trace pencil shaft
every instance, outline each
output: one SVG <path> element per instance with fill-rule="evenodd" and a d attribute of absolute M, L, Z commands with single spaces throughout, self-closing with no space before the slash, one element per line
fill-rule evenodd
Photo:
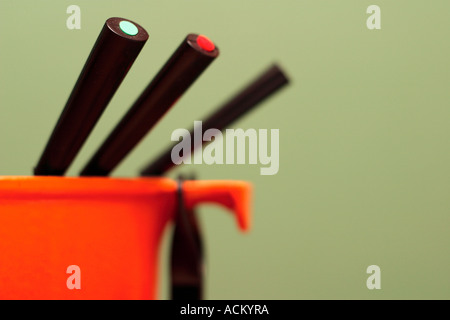
<path fill-rule="evenodd" d="M 196 42 L 197 36 L 192 34 L 187 36 L 175 52 L 143 92 L 98 150 L 81 172 L 80 176 L 108 176 L 114 169 L 129 153 L 172 106 L 217 56 L 219 52 L 217 48 L 210 52 L 206 52 L 200 48 Z"/>
<path fill-rule="evenodd" d="M 214 128 L 220 130 L 225 128 L 248 112 L 257 105 L 279 90 L 289 82 L 283 71 L 278 66 L 273 65 L 255 80 L 227 102 L 219 108 L 212 115 L 202 122 L 202 135 L 206 130 Z M 175 144 L 169 148 L 159 157 L 144 168 L 141 172 L 141 176 L 153 176 L 161 175 L 172 169 L 175 165 L 172 160 L 171 153 Z M 191 153 L 194 151 L 195 145 L 191 144 Z M 193 136 L 194 129 L 192 129 L 189 134 Z M 186 154 L 185 157 L 191 156 Z"/>
<path fill-rule="evenodd" d="M 130 20 L 119 18 L 110 18 L 105 23 L 87 60 L 57 123 L 34 171 L 35 175 L 63 175 L 70 165 L 95 125 L 132 65 L 148 38 L 147 32 L 137 24 L 133 23 L 139 32 L 134 37 L 124 33 L 119 26 L 119 22 Z"/>
<path fill-rule="evenodd" d="M 204 276 L 204 260 L 202 235 L 198 219 L 197 214 L 193 208 L 189 209 L 185 207 L 182 185 L 185 178 L 180 177 L 178 184 L 178 207 L 174 219 L 174 224 L 170 256 L 170 268 L 171 296 L 172 300 L 202 300 Z"/>

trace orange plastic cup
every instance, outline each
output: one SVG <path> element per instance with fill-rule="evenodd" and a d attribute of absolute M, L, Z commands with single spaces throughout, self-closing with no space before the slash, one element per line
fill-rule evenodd
<path fill-rule="evenodd" d="M 136 178 L 132 179 L 56 177 L 0 177 L 0 299 L 157 299 L 159 248 L 164 230 L 173 218 L 177 204 L 177 181 L 164 178 Z M 241 230 L 248 230 L 250 221 L 250 184 L 239 181 L 183 181 L 184 205 L 188 208 L 207 202 L 223 205 L 234 212 Z"/>

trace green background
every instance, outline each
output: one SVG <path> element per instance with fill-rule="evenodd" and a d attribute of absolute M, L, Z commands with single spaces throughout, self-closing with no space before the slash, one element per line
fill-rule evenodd
<path fill-rule="evenodd" d="M 221 55 L 154 129 L 121 164 L 112 176 L 132 177 L 170 143 L 170 135 L 175 128 L 192 127 L 194 120 L 200 120 L 274 61 L 279 62 L 292 79 L 291 85 L 235 124 L 233 128 L 280 129 L 280 171 L 274 176 L 259 176 L 259 165 L 192 165 L 179 168 L 170 175 L 195 172 L 200 179 L 238 179 L 252 182 L 254 186 L 252 231 L 247 234 L 240 233 L 231 215 L 221 208 L 206 206 L 200 209 L 207 256 L 206 299 L 450 299 L 449 251 L 450 201 L 450 94 L 449 85 L 450 29 L 448 0 L 420 1 L 309 0 L 147 1 L 48 1 L 0 1 L 0 175 L 30 175 L 106 18 L 117 16 L 134 20 L 148 30 L 150 38 L 69 171 L 75 176 L 188 32 L 207 34 L 220 47 Z M 161 254 L 161 298 L 167 299 L 167 252 L 170 235 L 166 232 Z M 366 8 L 373 3 L 381 7 L 381 30 L 368 30 Z M 71 3 L 81 7 L 81 30 L 68 30 L 66 9 Z M 366 268 L 374 264 L 381 268 L 381 290 L 368 290 Z"/>

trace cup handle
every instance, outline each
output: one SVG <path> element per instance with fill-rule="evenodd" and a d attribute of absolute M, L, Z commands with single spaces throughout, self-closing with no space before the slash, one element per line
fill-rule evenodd
<path fill-rule="evenodd" d="M 242 181 L 210 180 L 185 180 L 183 184 L 184 203 L 187 209 L 194 209 L 198 204 L 209 203 L 219 204 L 227 208 L 233 212 L 237 221 L 239 227 L 241 231 L 247 231 L 250 229 L 251 219 L 251 199 L 252 187 L 250 183 Z"/>

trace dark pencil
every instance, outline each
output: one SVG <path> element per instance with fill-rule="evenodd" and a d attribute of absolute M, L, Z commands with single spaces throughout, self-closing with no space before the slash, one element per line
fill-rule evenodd
<path fill-rule="evenodd" d="M 280 89 L 288 83 L 288 79 L 281 69 L 276 65 L 272 65 L 256 79 L 227 102 L 219 108 L 208 118 L 202 124 L 202 135 L 206 130 L 214 128 L 220 130 L 224 129 L 247 112 Z M 171 154 L 174 144 L 160 156 L 141 171 L 141 176 L 155 176 L 164 174 L 175 166 L 171 158 Z M 194 152 L 195 147 L 192 143 L 190 152 Z M 189 132 L 193 137 L 194 128 Z M 191 154 L 185 154 L 184 157 L 189 157 Z"/>
<path fill-rule="evenodd" d="M 66 171 L 79 151 L 132 65 L 148 38 L 147 32 L 139 25 L 126 19 L 120 18 L 109 18 L 105 23 L 87 60 L 57 123 L 34 171 L 34 175 L 64 175 Z"/>
<path fill-rule="evenodd" d="M 208 66 L 220 54 L 218 49 L 207 37 L 189 34 L 136 101 L 81 172 L 80 176 L 108 176 L 111 172 L 139 142 L 193 83 Z"/>
<path fill-rule="evenodd" d="M 178 186 L 177 208 L 174 220 L 170 257 L 170 278 L 171 300 L 201 300 L 203 297 L 204 275 L 204 253 L 202 236 L 196 210 L 192 208 L 189 209 L 185 207 L 182 185 L 186 177 L 179 177 Z M 189 180 L 194 180 L 194 177 L 190 177 Z"/>

